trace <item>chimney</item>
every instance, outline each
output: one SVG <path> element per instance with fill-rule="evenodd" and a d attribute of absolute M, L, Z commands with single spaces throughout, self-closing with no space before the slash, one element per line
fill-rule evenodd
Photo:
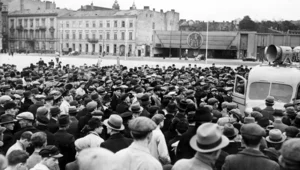
<path fill-rule="evenodd" d="M 148 6 L 144 6 L 144 10 L 149 10 L 151 8 Z"/>
<path fill-rule="evenodd" d="M 163 13 L 163 10 L 161 8 L 160 12 Z"/>
<path fill-rule="evenodd" d="M 155 11 L 155 8 L 153 8 L 153 11 Z"/>
<path fill-rule="evenodd" d="M 175 13 L 175 10 L 173 9 L 170 11 Z"/>

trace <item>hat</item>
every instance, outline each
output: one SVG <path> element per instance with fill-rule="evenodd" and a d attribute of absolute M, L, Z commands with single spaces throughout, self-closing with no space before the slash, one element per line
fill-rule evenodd
<path fill-rule="evenodd" d="M 53 145 L 47 145 L 49 146 L 45 146 L 39 153 L 39 156 L 40 154 L 42 158 L 48 157 L 59 158 L 63 157 L 62 153 L 61 155 L 57 147 Z"/>
<path fill-rule="evenodd" d="M 18 120 L 28 120 L 33 121 L 34 119 L 34 117 L 32 113 L 30 112 L 23 112 L 21 113 L 16 116 L 17 121 Z"/>
<path fill-rule="evenodd" d="M 286 110 L 287 115 L 291 115 L 292 116 L 296 115 L 296 111 L 294 107 L 287 107 Z"/>
<path fill-rule="evenodd" d="M 79 103 L 75 100 L 74 100 L 70 102 L 70 106 L 75 106 L 75 107 L 79 105 Z"/>
<path fill-rule="evenodd" d="M 187 121 L 179 121 L 176 125 L 176 127 L 177 131 L 181 133 L 181 134 L 187 131 L 189 127 L 189 125 Z"/>
<path fill-rule="evenodd" d="M 106 94 L 106 92 L 105 88 L 101 86 L 102 87 L 98 87 L 97 90 L 100 95 Z"/>
<path fill-rule="evenodd" d="M 129 107 L 129 111 L 131 111 L 133 113 L 139 113 L 143 111 L 143 107 L 141 107 L 139 103 L 135 103 L 133 104 Z"/>
<path fill-rule="evenodd" d="M 270 125 L 270 122 L 268 118 L 263 117 L 262 119 L 261 117 L 261 119 L 257 121 L 257 124 L 261 126 L 263 128 L 265 128 Z"/>
<path fill-rule="evenodd" d="M 177 112 L 177 107 L 176 103 L 172 102 L 170 102 L 167 106 L 166 110 L 167 110 L 168 113 L 173 113 Z"/>
<path fill-rule="evenodd" d="M 127 112 L 125 112 L 120 115 L 123 119 L 131 117 L 133 113 L 129 111 Z"/>
<path fill-rule="evenodd" d="M 266 137 L 266 141 L 270 143 L 283 143 L 286 139 L 287 137 L 284 135 L 282 133 L 279 129 L 273 129 L 269 131 L 269 135 L 270 136 Z"/>
<path fill-rule="evenodd" d="M 264 129 L 257 124 L 253 123 L 248 123 L 250 124 L 244 124 L 241 128 L 240 133 L 241 131 L 242 136 L 256 136 L 261 137 L 265 136 L 265 132 L 266 133 Z"/>
<path fill-rule="evenodd" d="M 227 108 L 228 110 L 237 109 L 237 104 L 235 103 L 231 103 L 233 102 L 227 104 Z"/>
<path fill-rule="evenodd" d="M 61 111 L 59 107 L 51 107 L 50 109 L 50 113 L 52 117 L 55 117 L 61 113 Z"/>
<path fill-rule="evenodd" d="M 52 95 L 48 95 L 45 99 L 45 101 L 49 101 L 54 100 L 54 97 Z"/>
<path fill-rule="evenodd" d="M 188 104 L 186 100 L 185 99 L 181 99 L 179 103 L 178 108 L 180 111 L 185 111 L 187 108 L 187 104 Z"/>
<path fill-rule="evenodd" d="M 190 146 L 196 151 L 202 153 L 208 153 L 216 151 L 221 149 L 225 147 L 229 144 L 229 140 L 226 136 L 222 135 L 222 133 L 218 125 L 211 123 L 203 123 L 197 130 L 196 135 L 193 136 L 190 141 Z"/>
<path fill-rule="evenodd" d="M 224 125 L 223 131 L 223 135 L 224 135 L 229 138 L 237 136 L 239 132 L 238 129 L 235 128 L 232 124 L 228 123 Z"/>
<path fill-rule="evenodd" d="M 265 100 L 266 104 L 274 105 L 272 104 L 274 104 L 275 98 L 272 96 L 268 96 Z"/>
<path fill-rule="evenodd" d="M 110 116 L 109 119 L 104 120 L 104 125 L 111 129 L 115 130 L 120 131 L 124 130 L 125 128 L 123 124 L 123 120 L 121 116 L 114 114 Z"/>
<path fill-rule="evenodd" d="M 192 95 L 194 92 L 194 90 L 188 90 L 185 92 L 186 96 Z"/>
<path fill-rule="evenodd" d="M 95 110 L 96 109 L 98 104 L 96 103 L 98 102 L 92 101 L 90 102 L 86 105 L 86 107 L 87 111 L 91 112 Z"/>
<path fill-rule="evenodd" d="M 149 102 L 150 98 L 149 95 L 145 94 L 139 99 L 143 102 Z"/>
<path fill-rule="evenodd" d="M 120 98 L 121 101 L 123 101 L 130 95 L 126 93 L 127 94 L 122 94 Z"/>
<path fill-rule="evenodd" d="M 154 115 L 159 109 L 159 107 L 157 106 L 151 106 L 150 108 L 149 106 L 148 112 L 152 115 Z"/>
<path fill-rule="evenodd" d="M 256 120 L 258 120 L 262 118 L 263 116 L 260 112 L 256 111 L 253 111 L 250 113 L 251 117 L 252 117 Z"/>
<path fill-rule="evenodd" d="M 92 112 L 92 115 L 93 117 L 98 116 L 103 116 L 104 115 L 102 111 L 100 110 L 96 110 Z"/>
<path fill-rule="evenodd" d="M 281 148 L 281 157 L 278 159 L 280 160 L 279 162 L 281 166 L 283 166 L 284 169 L 286 165 L 290 166 L 294 166 L 293 170 L 294 169 L 299 169 L 300 155 L 300 139 L 298 138 L 294 139 L 290 139 L 283 143 L 282 147 Z M 287 167 L 286 169 L 288 169 Z"/>
<path fill-rule="evenodd" d="M 158 126 L 165 118 L 164 115 L 160 114 L 157 114 L 153 116 L 152 119 Z"/>
<path fill-rule="evenodd" d="M 200 109 L 199 107 L 196 111 L 195 116 L 194 118 L 196 122 L 208 122 L 212 121 L 212 117 L 213 119 L 211 112 L 210 114 L 210 110 L 207 108 L 200 107 Z"/>
<path fill-rule="evenodd" d="M 233 118 L 229 117 L 222 117 L 218 119 L 217 124 L 220 126 L 224 126 L 229 123 L 233 123 L 234 122 Z"/>
<path fill-rule="evenodd" d="M 43 107 L 39 107 L 36 112 L 36 115 L 42 115 L 46 116 L 48 113 L 48 109 L 46 107 L 42 106 Z"/>
<path fill-rule="evenodd" d="M 4 104 L 4 109 L 7 110 L 12 109 L 17 107 L 16 103 L 12 101 L 10 101 Z"/>
<path fill-rule="evenodd" d="M 275 109 L 273 115 L 275 117 L 283 117 L 284 115 L 283 110 Z"/>
<path fill-rule="evenodd" d="M 59 127 L 67 127 L 70 123 L 69 115 L 61 115 L 58 117 L 58 121 Z"/>
<path fill-rule="evenodd" d="M 99 99 L 99 95 L 98 94 L 94 92 L 94 93 L 91 94 L 91 98 L 92 100 L 96 100 Z"/>
<path fill-rule="evenodd" d="M 294 105 L 296 105 L 300 104 L 300 99 L 296 100 L 295 99 Z"/>
<path fill-rule="evenodd" d="M 245 117 L 244 120 L 244 124 L 256 123 L 255 122 L 255 121 L 254 117 Z"/>
<path fill-rule="evenodd" d="M 69 115 L 72 115 L 70 116 L 75 115 L 78 113 L 76 106 L 70 106 L 69 109 Z"/>
<path fill-rule="evenodd" d="M 259 112 L 260 114 L 262 111 L 263 110 L 259 107 L 253 107 L 252 110 L 255 111 Z"/>
<path fill-rule="evenodd" d="M 157 125 L 156 126 L 155 122 L 150 119 L 146 117 L 138 117 L 130 121 L 128 126 L 131 131 L 132 134 L 147 134 L 151 132 L 155 129 L 156 129 Z"/>
<path fill-rule="evenodd" d="M 288 126 L 285 130 L 285 135 L 288 137 L 292 138 L 296 137 L 299 132 L 298 128 L 297 128 L 293 126 Z"/>
<path fill-rule="evenodd" d="M 229 111 L 229 114 L 231 114 L 237 118 L 237 120 L 238 118 L 240 122 L 242 120 L 242 116 L 240 110 L 238 109 L 233 109 Z"/>
<path fill-rule="evenodd" d="M 13 123 L 14 123 L 18 120 L 15 120 L 13 115 L 7 114 L 3 114 L 5 115 L 1 115 L 0 118 L 0 125 L 8 124 Z"/>
<path fill-rule="evenodd" d="M 208 99 L 208 104 L 211 105 L 215 105 L 213 104 L 220 102 L 215 98 L 212 98 Z"/>
<path fill-rule="evenodd" d="M 35 95 L 35 98 L 38 99 L 45 99 L 47 97 L 43 95 Z"/>

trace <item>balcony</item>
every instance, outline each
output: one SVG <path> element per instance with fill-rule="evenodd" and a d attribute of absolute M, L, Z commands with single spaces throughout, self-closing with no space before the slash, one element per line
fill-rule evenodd
<path fill-rule="evenodd" d="M 24 29 L 22 25 L 20 25 L 15 28 L 19 31 L 22 31 Z"/>
<path fill-rule="evenodd" d="M 55 29 L 52 25 L 49 29 L 50 32 L 54 32 L 55 30 Z"/>
<path fill-rule="evenodd" d="M 16 29 L 12 26 L 10 28 L 11 33 L 12 32 Z"/>
<path fill-rule="evenodd" d="M 91 38 L 87 38 L 87 41 L 90 43 L 98 43 L 100 41 L 97 39 L 93 38 L 89 39 Z"/>
<path fill-rule="evenodd" d="M 47 29 L 46 26 L 39 26 L 39 30 L 41 30 L 45 31 Z"/>

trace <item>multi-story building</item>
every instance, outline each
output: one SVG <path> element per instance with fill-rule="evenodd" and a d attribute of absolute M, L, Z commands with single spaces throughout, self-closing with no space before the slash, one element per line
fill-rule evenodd
<path fill-rule="evenodd" d="M 8 16 L 8 8 L 7 4 L 3 3 L 2 2 L 1 12 L 1 16 L 0 20 L 1 20 L 0 28 L 0 32 L 2 39 L 0 43 L 1 43 L 0 48 L 2 52 L 7 52 L 8 50 L 8 24 L 7 20 Z"/>
<path fill-rule="evenodd" d="M 59 42 L 57 28 L 57 18 L 62 15 L 71 11 L 65 10 L 53 9 L 55 10 L 38 10 L 34 11 L 30 10 L 22 11 L 17 11 L 9 13 L 8 18 L 8 25 L 9 29 L 8 34 L 9 45 L 9 49 L 13 51 L 26 52 L 34 52 L 53 53 L 54 51 L 58 51 L 59 47 Z"/>
<path fill-rule="evenodd" d="M 62 50 L 72 51 L 76 50 L 82 53 L 91 54 L 101 54 L 104 52 L 109 55 L 148 56 L 152 56 L 152 50 L 153 30 L 178 30 L 179 13 L 172 10 L 164 13 L 162 10 L 159 12 L 152 10 L 148 7 L 144 7 L 141 11 L 131 7 L 131 10 L 108 10 L 86 11 L 77 11 L 66 14 L 58 18 L 59 22 L 59 31 L 61 46 Z"/>

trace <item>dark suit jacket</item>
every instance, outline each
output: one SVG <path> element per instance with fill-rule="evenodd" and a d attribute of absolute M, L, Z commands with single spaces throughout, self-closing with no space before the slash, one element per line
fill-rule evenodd
<path fill-rule="evenodd" d="M 120 97 L 117 97 L 114 93 L 111 101 L 111 104 L 110 104 L 113 111 L 116 111 L 117 106 L 120 102 L 121 103 Z"/>
<path fill-rule="evenodd" d="M 36 113 L 38 108 L 43 106 L 45 105 L 41 102 L 36 102 L 35 104 L 31 105 L 28 109 L 29 112 L 33 113 L 34 117 L 36 117 Z"/>
<path fill-rule="evenodd" d="M 57 146 L 56 140 L 54 135 L 50 132 L 49 131 L 47 126 L 39 125 L 36 126 L 36 127 L 38 130 L 39 131 L 46 133 L 47 137 L 47 145 L 55 145 Z"/>
<path fill-rule="evenodd" d="M 228 153 L 229 155 L 236 154 L 240 151 L 241 151 L 242 147 L 241 146 L 241 142 L 230 142 L 226 147 L 222 149 L 224 151 Z"/>
<path fill-rule="evenodd" d="M 270 120 L 274 121 L 274 119 L 273 115 L 275 111 L 273 107 L 267 106 L 266 108 L 262 110 L 262 113 L 263 117 L 268 118 Z"/>
<path fill-rule="evenodd" d="M 196 127 L 194 126 L 189 126 L 189 128 L 182 136 L 179 142 L 177 147 L 176 158 L 177 160 L 182 159 L 188 159 L 193 158 L 196 152 L 195 150 L 191 148 L 189 143 L 191 138 L 196 134 Z"/>
<path fill-rule="evenodd" d="M 61 130 L 60 128 L 54 135 L 58 145 L 60 152 L 63 156 L 63 157 L 59 159 L 59 162 L 60 170 L 64 170 L 66 166 L 66 164 L 71 162 L 75 160 L 76 151 L 75 148 L 74 142 L 75 140 L 73 135 L 69 134 L 66 130 Z"/>
<path fill-rule="evenodd" d="M 68 163 L 65 168 L 65 170 L 79 170 L 79 166 L 77 162 L 77 159 L 76 161 Z"/>
<path fill-rule="evenodd" d="M 164 125 L 162 129 L 162 132 L 165 133 L 169 130 L 171 123 L 172 125 L 172 121 L 174 117 L 174 115 L 172 114 L 166 114 L 164 122 Z"/>
<path fill-rule="evenodd" d="M 70 116 L 70 124 L 68 130 L 67 128 L 67 132 L 73 135 L 76 140 L 79 136 L 78 127 L 78 119 L 77 121 L 76 117 L 72 116 Z"/>
<path fill-rule="evenodd" d="M 31 126 L 28 126 L 30 127 L 25 127 L 21 129 L 17 132 L 14 134 L 14 137 L 15 141 L 20 139 L 21 136 L 23 132 L 28 131 L 33 132 L 31 133 L 35 133 L 39 131 L 39 129 L 38 131 L 35 127 Z"/>
<path fill-rule="evenodd" d="M 82 110 L 78 112 L 76 116 L 77 120 L 80 120 L 81 117 L 83 117 L 89 113 L 86 108 L 83 108 Z"/>
<path fill-rule="evenodd" d="M 86 124 L 87 126 L 88 122 L 92 117 L 91 113 L 88 113 L 88 114 L 80 118 L 78 124 L 78 133 L 81 135 L 79 136 L 83 135 L 81 133 L 82 130 L 85 126 Z"/>
<path fill-rule="evenodd" d="M 261 152 L 253 149 L 249 149 L 247 148 L 235 155 L 230 155 L 226 157 L 225 164 L 224 164 L 222 169 L 225 170 L 278 170 L 280 169 L 278 164 L 275 162 L 271 160 Z"/>
<path fill-rule="evenodd" d="M 129 105 L 127 103 L 123 102 L 121 102 L 121 103 L 117 105 L 116 110 L 117 113 L 120 114 L 121 114 L 128 111 Z"/>
<path fill-rule="evenodd" d="M 14 143 L 14 138 L 13 134 L 11 130 L 6 129 L 3 133 L 3 144 L 4 144 L 1 148 L 1 152 L 5 155 L 7 151 L 15 142 Z"/>
<path fill-rule="evenodd" d="M 59 130 L 58 121 L 52 118 L 51 118 L 47 126 L 48 126 L 49 131 L 54 134 L 55 133 Z"/>
<path fill-rule="evenodd" d="M 100 146 L 109 150 L 115 153 L 123 149 L 128 147 L 132 142 L 132 139 L 126 138 L 121 134 L 119 133 L 118 133 L 111 135 L 105 142 L 101 143 L 101 145 Z"/>

